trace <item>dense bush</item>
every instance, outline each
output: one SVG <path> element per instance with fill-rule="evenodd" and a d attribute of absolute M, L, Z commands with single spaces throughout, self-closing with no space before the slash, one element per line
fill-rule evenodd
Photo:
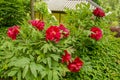
<path fill-rule="evenodd" d="M 112 34 L 109 30 L 109 27 L 107 19 L 109 19 L 109 16 L 105 16 L 105 14 L 103 10 L 99 8 L 95 9 L 94 11 L 91 9 L 89 4 L 79 4 L 76 6 L 76 10 L 72 10 L 68 9 L 66 11 L 67 14 L 65 23 L 66 27 L 64 25 L 60 25 L 51 18 L 50 19 L 51 15 L 47 14 L 46 13 L 47 16 L 44 20 L 46 21 L 33 20 L 29 21 L 29 25 L 25 20 L 24 24 L 20 25 L 22 27 L 16 26 L 15 26 L 8 28 L 8 32 L 7 33 L 8 37 L 3 37 L 3 39 L 0 48 L 0 77 L 7 78 L 11 77 L 14 80 L 24 80 L 22 79 L 29 80 L 82 80 L 119 80 L 120 76 L 120 54 L 119 43 L 120 45 L 119 39 L 114 38 Z"/>
<path fill-rule="evenodd" d="M 65 24 L 66 22 L 68 27 L 69 26 L 71 32 L 71 36 L 74 38 L 75 42 L 74 44 L 73 42 L 73 47 L 78 50 L 76 50 L 75 54 L 79 55 L 84 61 L 84 66 L 80 72 L 78 73 L 68 73 L 67 76 L 68 80 L 119 80 L 120 76 L 120 61 L 120 45 L 119 47 L 120 42 L 119 39 L 114 38 L 112 33 L 110 32 L 109 27 L 110 26 L 109 23 L 110 16 L 106 16 L 102 18 L 103 17 L 97 17 L 93 15 L 93 11 L 94 10 L 90 9 L 90 5 L 86 4 L 83 5 L 78 5 L 76 6 L 76 10 L 67 9 L 66 11 L 67 15 L 66 17 Z M 102 29 L 103 35 L 102 39 L 98 41 L 93 40 L 88 37 L 90 33 L 89 30 L 94 26 L 98 27 Z"/>
<path fill-rule="evenodd" d="M 26 9 L 28 10 L 30 9 L 26 8 L 30 6 L 27 5 L 27 3 L 23 4 L 24 3 L 19 4 L 21 3 L 17 1 L 19 0 L 16 1 L 16 0 L 15 1 L 11 0 L 7 1 L 9 0 L 5 1 L 0 1 L 0 27 L 7 26 L 7 27 L 10 26 L 19 24 L 24 20 L 22 19 L 26 17 Z M 28 6 L 26 7 L 26 6 L 23 5 L 26 5 Z"/>
<path fill-rule="evenodd" d="M 109 14 L 112 14 L 110 16 L 111 18 L 107 21 L 111 22 L 111 26 L 120 26 L 120 7 L 119 3 L 120 5 L 120 0 L 115 0 L 112 2 L 108 0 L 104 0 L 104 1 L 99 0 L 99 5 L 103 7 L 105 11 Z"/>

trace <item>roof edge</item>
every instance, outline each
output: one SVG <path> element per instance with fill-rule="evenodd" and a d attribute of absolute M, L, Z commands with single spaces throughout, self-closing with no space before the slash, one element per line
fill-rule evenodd
<path fill-rule="evenodd" d="M 86 0 L 93 5 L 93 6 L 98 7 L 102 9 L 104 9 L 96 3 L 91 0 Z"/>

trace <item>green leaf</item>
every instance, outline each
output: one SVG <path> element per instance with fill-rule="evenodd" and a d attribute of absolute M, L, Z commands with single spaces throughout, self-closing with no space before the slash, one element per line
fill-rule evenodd
<path fill-rule="evenodd" d="M 36 66 L 37 71 L 41 73 L 44 69 L 45 69 L 42 65 L 38 64 Z"/>
<path fill-rule="evenodd" d="M 53 54 L 49 55 L 56 61 L 58 61 L 60 59 L 59 55 Z"/>
<path fill-rule="evenodd" d="M 35 62 L 31 62 L 30 67 L 30 69 L 32 73 L 34 76 L 35 77 L 37 77 L 36 65 Z"/>
<path fill-rule="evenodd" d="M 43 79 L 47 74 L 47 72 L 46 71 L 42 71 L 41 74 L 41 78 Z"/>
<path fill-rule="evenodd" d="M 9 62 L 11 63 L 7 64 L 10 66 L 14 66 L 23 68 L 25 65 L 30 63 L 30 59 L 25 57 L 20 58 L 16 59 L 15 59 Z"/>
<path fill-rule="evenodd" d="M 12 77 L 16 75 L 17 71 L 18 70 L 13 70 L 9 72 L 8 75 L 9 76 L 10 76 Z"/>
<path fill-rule="evenodd" d="M 22 74 L 21 76 L 21 72 L 20 69 L 17 75 L 18 80 L 21 80 Z"/>
<path fill-rule="evenodd" d="M 38 56 L 37 58 L 37 62 L 39 62 L 41 60 L 41 56 Z"/>
<path fill-rule="evenodd" d="M 51 68 L 51 58 L 48 57 L 47 60 L 49 68 Z"/>
<path fill-rule="evenodd" d="M 52 76 L 53 76 L 51 69 L 48 73 L 48 80 L 52 80 Z"/>
<path fill-rule="evenodd" d="M 25 77 L 25 80 L 34 80 L 35 79 L 34 75 L 32 75 L 30 70 L 28 70 L 28 72 Z"/>
<path fill-rule="evenodd" d="M 44 44 L 41 48 L 42 51 L 43 49 L 43 53 L 46 53 L 51 50 L 51 49 L 50 45 L 46 43 L 47 44 Z"/>
<path fill-rule="evenodd" d="M 29 67 L 30 66 L 26 65 L 23 71 L 23 76 L 22 74 L 23 78 L 26 76 L 26 75 L 28 71 Z"/>
<path fill-rule="evenodd" d="M 47 62 L 47 60 L 46 59 L 42 59 L 42 61 L 45 65 Z"/>
<path fill-rule="evenodd" d="M 30 55 L 29 56 L 31 61 L 34 61 L 34 56 Z"/>
<path fill-rule="evenodd" d="M 59 80 L 59 78 L 57 73 L 59 73 L 57 71 L 53 70 L 53 80 Z"/>

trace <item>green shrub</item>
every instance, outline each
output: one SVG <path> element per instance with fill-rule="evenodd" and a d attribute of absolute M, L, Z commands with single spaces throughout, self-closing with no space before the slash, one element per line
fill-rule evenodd
<path fill-rule="evenodd" d="M 9 78 L 10 77 L 14 78 L 18 80 L 24 80 L 22 79 L 29 80 L 42 80 L 40 79 L 49 80 L 57 80 L 62 79 L 62 76 L 64 76 L 65 72 L 68 71 L 65 65 L 62 64 L 60 60 L 61 56 L 64 52 L 64 50 L 72 51 L 72 50 L 69 44 L 72 42 L 70 38 L 72 37 L 70 37 L 62 40 L 58 43 L 57 43 L 46 41 L 45 36 L 45 30 L 41 31 L 36 30 L 34 27 L 29 24 L 25 23 L 24 25 L 20 25 L 22 26 L 20 29 L 20 33 L 17 38 L 15 41 L 14 39 L 14 41 L 8 38 L 4 39 L 2 46 L 0 46 L 0 57 L 1 63 L 0 70 L 1 68 L 0 76 L 5 78 Z M 48 27 L 47 25 L 46 28 Z"/>
<path fill-rule="evenodd" d="M 66 38 L 62 39 L 57 43 L 52 42 L 50 41 L 46 41 L 45 36 L 46 32 L 45 32 L 47 28 L 51 25 L 58 25 L 51 17 L 51 15 L 47 14 L 48 17 L 45 18 L 45 23 L 46 23 L 45 27 L 43 31 L 39 31 L 37 30 L 32 26 L 26 22 L 25 23 L 21 25 L 20 32 L 18 35 L 16 40 L 12 40 L 7 37 L 3 38 L 2 43 L 0 47 L 0 76 L 6 78 L 12 77 L 13 80 L 24 80 L 22 79 L 29 80 L 80 80 L 119 80 L 120 76 L 120 54 L 119 43 L 120 45 L 119 39 L 114 38 L 111 32 L 110 32 L 108 23 L 107 19 L 109 19 L 109 16 L 103 17 L 97 17 L 92 14 L 93 11 L 90 9 L 90 5 L 88 4 L 79 4 L 76 6 L 76 10 L 71 10 L 67 9 L 66 12 L 67 13 L 65 25 L 70 29 L 70 36 Z M 68 50 L 71 54 L 73 58 L 72 59 L 78 56 L 84 61 L 84 64 L 82 68 L 79 72 L 71 72 L 68 70 L 66 65 L 61 63 L 61 54 L 62 56 L 64 50 Z M 93 33 L 89 30 L 94 26 L 95 26 L 99 27 L 102 31 L 103 35 L 101 39 L 99 40 L 92 39 L 89 35 Z"/>
<path fill-rule="evenodd" d="M 46 41 L 45 36 L 46 35 L 45 32 L 48 27 L 52 25 L 58 25 L 51 16 L 51 15 L 47 14 L 47 18 L 45 18 L 45 26 L 44 30 L 40 31 L 37 30 L 32 26 L 25 21 L 21 26 L 19 35 L 18 35 L 16 40 L 11 40 L 10 38 L 6 37 L 3 38 L 0 48 L 0 77 L 7 79 L 11 78 L 15 80 L 24 80 L 22 79 L 29 80 L 59 80 L 59 79 L 63 80 L 63 77 L 68 70 L 65 65 L 61 63 L 61 57 L 64 52 L 64 50 L 68 50 L 69 52 L 73 52 L 73 50 L 70 46 L 69 43 L 72 43 L 71 38 L 72 37 L 69 37 L 65 39 L 60 40 L 60 42 L 59 43 L 55 43 L 50 41 Z"/>
<path fill-rule="evenodd" d="M 66 11 L 67 15 L 66 17 L 65 24 L 66 22 L 68 27 L 69 26 L 71 33 L 71 35 L 75 41 L 72 45 L 74 46 L 72 47 L 76 49 L 76 51 L 77 52 L 73 53 L 79 55 L 84 61 L 84 66 L 80 72 L 78 73 L 67 73 L 65 79 L 70 80 L 119 80 L 120 78 L 120 61 L 120 48 L 119 43 L 120 45 L 120 40 L 119 38 L 117 39 L 113 37 L 113 33 L 110 32 L 109 22 L 110 16 L 107 16 L 103 18 L 98 18 L 93 15 L 93 10 L 91 9 L 89 4 L 81 4 L 76 6 L 76 10 L 67 9 Z M 103 36 L 101 40 L 97 41 L 94 40 L 89 38 L 89 36 L 90 32 L 89 32 L 91 27 L 94 27 L 92 26 L 96 26 L 102 29 L 103 33 Z"/>
<path fill-rule="evenodd" d="M 11 1 L 13 2 L 9 1 L 0 1 L 0 27 L 7 26 L 7 27 L 10 26 L 16 25 L 21 23 L 23 20 L 23 18 L 27 17 L 26 16 L 26 14 L 25 7 L 16 1 Z"/>

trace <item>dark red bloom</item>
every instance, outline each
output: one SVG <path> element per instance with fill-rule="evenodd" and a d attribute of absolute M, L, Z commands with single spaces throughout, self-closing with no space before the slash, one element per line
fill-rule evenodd
<path fill-rule="evenodd" d="M 68 64 L 68 66 L 67 66 L 70 71 L 73 72 L 79 72 L 79 71 L 83 65 L 82 59 L 81 61 L 79 57 L 76 57 L 74 61 Z"/>
<path fill-rule="evenodd" d="M 66 28 L 65 28 L 63 24 L 60 24 L 59 29 L 60 29 L 62 34 L 63 34 L 63 37 L 68 37 L 70 33 L 70 31 Z"/>
<path fill-rule="evenodd" d="M 13 27 L 9 27 L 7 33 L 8 37 L 9 37 L 13 40 L 15 40 L 17 35 L 18 35 L 20 27 L 18 26 L 11 26 Z"/>
<path fill-rule="evenodd" d="M 105 16 L 105 12 L 101 9 L 100 8 L 96 8 L 93 12 L 94 15 L 98 17 L 104 17 Z"/>
<path fill-rule="evenodd" d="M 28 21 L 32 24 L 32 26 L 36 27 L 38 30 L 43 30 L 44 28 L 45 23 L 43 21 L 39 20 L 32 20 Z"/>
<path fill-rule="evenodd" d="M 56 42 L 56 43 L 59 42 L 61 35 L 59 28 L 56 26 L 50 26 L 46 31 L 46 38 L 47 42 L 48 40 Z"/>
<path fill-rule="evenodd" d="M 96 27 L 92 27 L 90 31 L 92 32 L 90 36 L 91 38 L 97 40 L 97 41 L 101 39 L 103 35 L 102 32 L 102 30 L 100 28 Z"/>
<path fill-rule="evenodd" d="M 62 55 L 62 63 L 66 62 L 70 62 L 71 56 L 68 52 L 67 50 L 64 50 L 65 55 Z"/>
<path fill-rule="evenodd" d="M 73 62 L 74 63 L 81 68 L 83 64 L 84 63 L 80 60 L 79 56 L 78 58 L 77 56 Z"/>

